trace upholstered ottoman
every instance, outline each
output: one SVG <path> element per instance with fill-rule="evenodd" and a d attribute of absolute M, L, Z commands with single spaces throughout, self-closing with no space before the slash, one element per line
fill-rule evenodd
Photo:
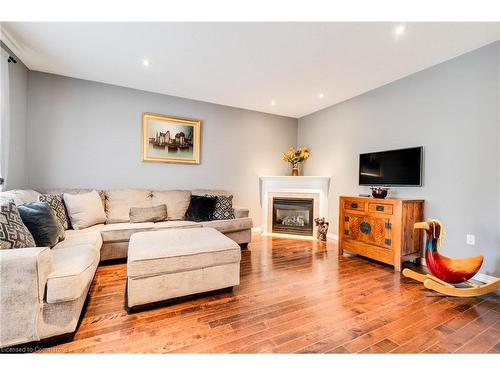
<path fill-rule="evenodd" d="M 126 308 L 129 313 L 166 303 L 179 298 L 223 289 L 228 290 L 239 283 L 241 251 L 238 244 L 213 228 L 192 228 L 190 229 L 173 229 L 161 231 L 153 231 L 136 233 L 131 236 L 129 244 L 127 266 L 127 277 Z"/>

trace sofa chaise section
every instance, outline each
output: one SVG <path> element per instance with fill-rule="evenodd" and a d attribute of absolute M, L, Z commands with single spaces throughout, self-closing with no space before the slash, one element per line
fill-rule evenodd
<path fill-rule="evenodd" d="M 73 333 L 76 329 L 82 309 L 99 262 L 102 242 L 100 234 L 91 232 L 86 234 L 70 235 L 62 242 L 52 249 L 46 247 L 0 250 L 0 347 L 3 347 L 38 341 L 52 337 Z"/>

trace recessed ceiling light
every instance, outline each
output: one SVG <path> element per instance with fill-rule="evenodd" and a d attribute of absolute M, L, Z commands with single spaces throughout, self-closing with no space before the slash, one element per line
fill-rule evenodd
<path fill-rule="evenodd" d="M 319 99 L 323 99 L 324 98 L 324 94 L 323 93 L 319 93 L 318 96 Z"/>
<path fill-rule="evenodd" d="M 270 104 L 272 105 L 270 106 L 275 106 L 276 104 L 276 103 L 273 99 Z"/>
<path fill-rule="evenodd" d="M 148 66 L 150 65 L 149 60 L 145 59 L 142 61 L 143 66 L 149 67 Z"/>
<path fill-rule="evenodd" d="M 398 36 L 400 36 L 404 34 L 405 30 L 405 26 L 404 25 L 400 25 L 395 28 L 395 34 Z"/>

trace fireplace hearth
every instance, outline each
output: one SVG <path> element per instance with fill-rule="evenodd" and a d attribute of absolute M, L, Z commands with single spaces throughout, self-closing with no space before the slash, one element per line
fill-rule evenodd
<path fill-rule="evenodd" d="M 313 199 L 305 198 L 281 198 L 273 197 L 273 204 L 272 227 L 272 233 L 279 233 L 300 235 L 313 236 Z"/>

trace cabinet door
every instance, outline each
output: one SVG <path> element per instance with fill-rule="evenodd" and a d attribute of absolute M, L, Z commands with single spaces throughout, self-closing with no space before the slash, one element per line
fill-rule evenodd
<path fill-rule="evenodd" d="M 393 244 L 392 231 L 392 224 L 390 218 L 375 217 L 364 215 L 358 215 L 349 213 L 344 215 L 344 228 L 343 232 L 344 238 L 363 242 L 380 247 L 391 248 Z"/>

